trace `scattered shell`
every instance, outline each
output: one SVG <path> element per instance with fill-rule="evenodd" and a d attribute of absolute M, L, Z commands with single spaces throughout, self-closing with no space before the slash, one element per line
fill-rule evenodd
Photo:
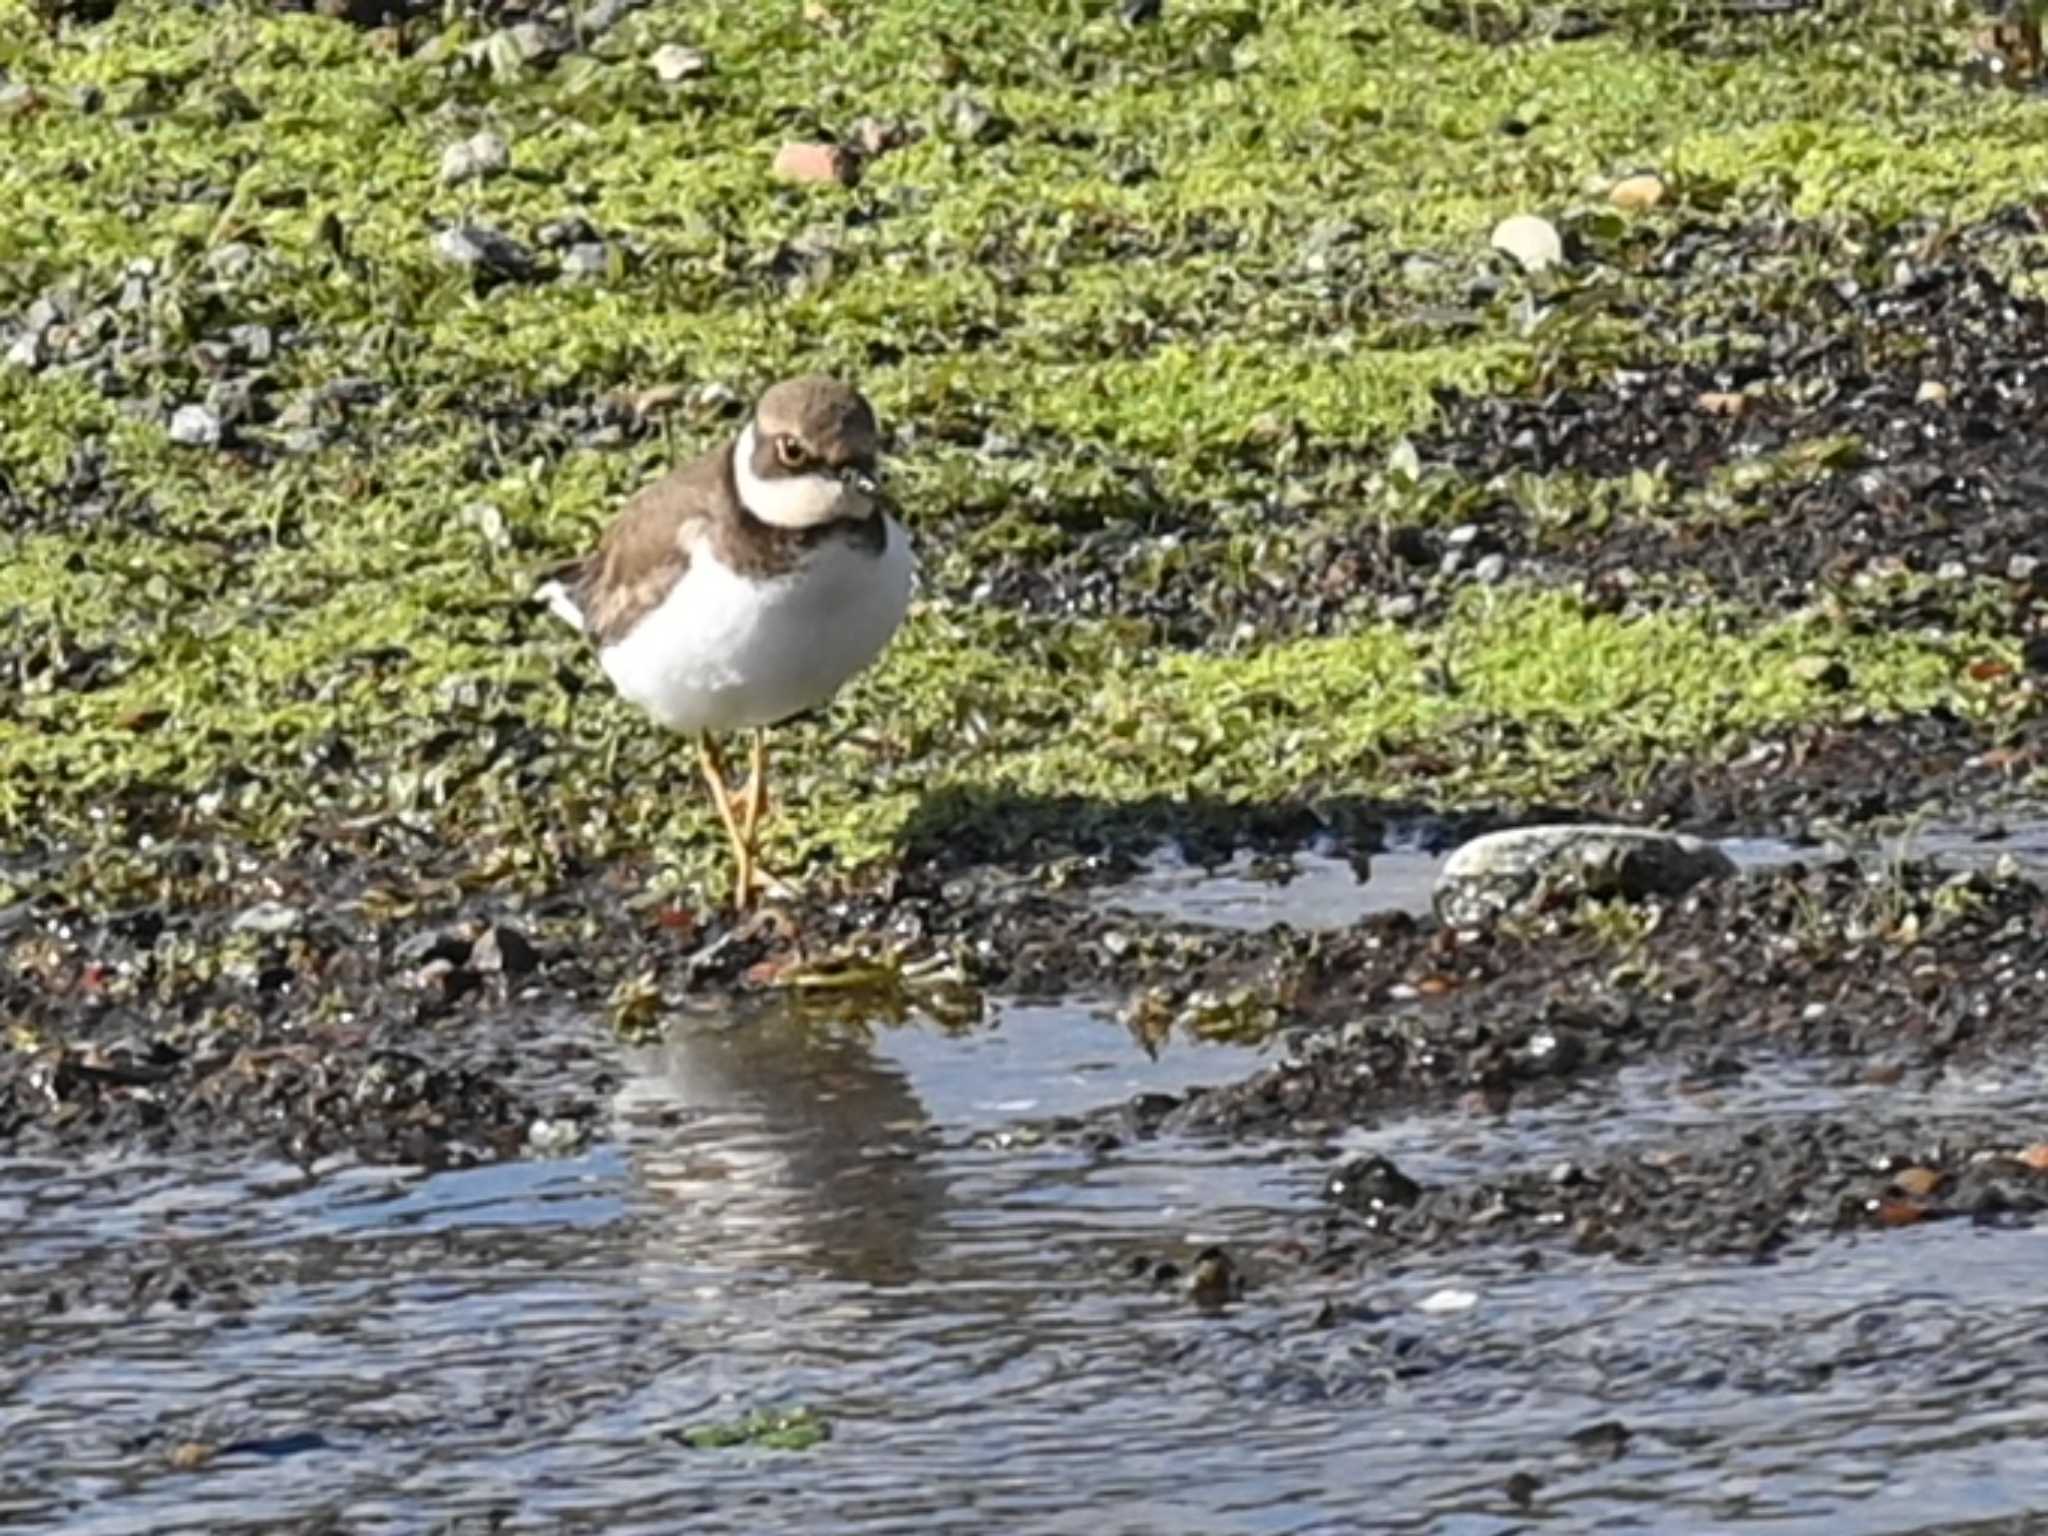
<path fill-rule="evenodd" d="M 1503 219 L 1493 230 L 1490 241 L 1492 248 L 1507 254 L 1530 273 L 1538 273 L 1563 264 L 1564 256 L 1562 238 L 1555 226 L 1547 220 L 1534 215 L 1522 214 Z"/>

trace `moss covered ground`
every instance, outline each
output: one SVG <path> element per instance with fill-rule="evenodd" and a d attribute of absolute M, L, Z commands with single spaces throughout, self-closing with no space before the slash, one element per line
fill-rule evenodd
<path fill-rule="evenodd" d="M 896 436 L 895 484 L 924 555 L 923 598 L 894 650 L 822 720 L 780 733 L 778 861 L 863 878 L 968 842 L 993 857 L 1173 830 L 1177 805 L 1247 815 L 1321 803 L 1600 804 L 1678 761 L 1708 773 L 1787 733 L 1938 719 L 1979 755 L 2025 739 L 2038 718 L 2029 504 L 1995 447 L 2034 396 L 2030 374 L 1980 411 L 1968 401 L 2040 333 L 2030 201 L 2048 181 L 2042 101 L 1971 71 L 1973 20 L 1938 3 L 1738 8 L 1627 0 L 1587 8 L 1177 0 L 1136 26 L 1107 4 L 919 0 L 650 4 L 604 20 L 461 6 L 389 17 L 136 0 L 96 17 L 0 11 L 0 633 L 0 876 L 114 905 L 148 894 L 161 849 L 211 848 L 221 865 L 343 846 L 537 894 L 627 862 L 658 891 L 695 891 L 722 849 L 684 752 L 612 697 L 582 644 L 526 602 L 533 571 L 588 544 L 624 493 L 732 428 L 734 402 L 802 368 L 857 378 Z M 884 143 L 855 186 L 790 186 L 770 173 L 783 141 L 860 136 Z M 1533 276 L 1487 247 L 1491 228 L 1516 212 L 1555 222 L 1572 260 Z M 491 274 L 446 258 L 435 235 L 467 222 L 520 241 L 531 269 Z M 502 174 L 445 182 L 447 147 L 489 129 L 510 148 Z M 1992 489 L 1911 478 L 1868 489 L 1919 451 Z M 1618 209 L 1610 184 L 1645 170 L 1663 179 L 1656 207 Z M 650 63 L 665 43 L 700 50 L 702 71 L 666 84 Z"/>

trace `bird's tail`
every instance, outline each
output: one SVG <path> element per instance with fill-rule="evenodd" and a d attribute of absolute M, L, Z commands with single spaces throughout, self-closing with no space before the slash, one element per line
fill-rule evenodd
<path fill-rule="evenodd" d="M 580 631 L 587 631 L 588 621 L 579 597 L 589 570 L 587 558 L 567 562 L 543 572 L 533 594 L 535 601 L 545 604 L 553 613 Z"/>

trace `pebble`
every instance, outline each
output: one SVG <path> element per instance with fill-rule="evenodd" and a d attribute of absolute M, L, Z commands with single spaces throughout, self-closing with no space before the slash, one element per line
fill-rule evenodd
<path fill-rule="evenodd" d="M 41 368 L 44 362 L 41 335 L 30 330 L 20 336 L 6 349 L 5 360 L 10 366 L 33 372 Z"/>
<path fill-rule="evenodd" d="M 438 255 L 456 264 L 514 276 L 531 273 L 535 260 L 523 245 L 489 226 L 477 224 L 459 224 L 443 230 L 434 235 L 433 247 Z"/>
<path fill-rule="evenodd" d="M 1490 241 L 1492 248 L 1507 254 L 1530 273 L 1538 273 L 1560 265 L 1564 262 L 1562 238 L 1555 226 L 1545 219 L 1534 215 L 1522 214 L 1503 219 L 1493 230 Z"/>
<path fill-rule="evenodd" d="M 1476 1292 L 1450 1287 L 1446 1287 L 1430 1294 L 1418 1303 L 1418 1309 L 1427 1314 L 1442 1314 L 1469 1310 L 1477 1304 L 1478 1296 Z"/>
<path fill-rule="evenodd" d="M 205 258 L 205 264 L 216 277 L 232 280 L 246 275 L 255 265 L 257 253 L 253 246 L 245 242 L 231 242 L 212 249 Z"/>
<path fill-rule="evenodd" d="M 228 332 L 228 339 L 251 364 L 261 364 L 270 361 L 275 352 L 275 337 L 270 327 L 264 324 L 251 322 L 234 326 Z"/>
<path fill-rule="evenodd" d="M 597 0 L 579 18 L 579 30 L 587 37 L 594 37 L 611 29 L 630 12 L 644 4 L 646 0 Z"/>
<path fill-rule="evenodd" d="M 201 447 L 217 446 L 222 439 L 223 427 L 219 417 L 203 405 L 189 404 L 179 407 L 173 414 L 168 431 L 172 441 L 184 446 Z"/>
<path fill-rule="evenodd" d="M 871 116 L 865 116 L 856 121 L 850 135 L 863 154 L 870 158 L 876 157 L 902 145 L 909 136 L 899 123 Z"/>
<path fill-rule="evenodd" d="M 658 79 L 665 84 L 676 84 L 707 75 L 711 69 L 709 57 L 699 50 L 670 42 L 657 49 L 649 59 L 650 66 Z"/>
<path fill-rule="evenodd" d="M 279 936 L 296 931 L 303 924 L 304 914 L 300 908 L 274 901 L 265 901 L 250 907 L 238 914 L 231 924 L 233 931 Z"/>
<path fill-rule="evenodd" d="M 440 164 L 440 179 L 443 184 L 453 185 L 472 180 L 486 179 L 509 169 L 511 161 L 509 144 L 501 135 L 491 130 L 482 130 L 468 139 L 450 145 L 444 150 Z"/>
<path fill-rule="evenodd" d="M 1612 205 L 1627 211 L 1638 212 L 1654 208 L 1663 201 L 1666 193 L 1665 183 L 1655 174 L 1640 174 L 1627 177 L 1615 183 L 1608 193 Z"/>
<path fill-rule="evenodd" d="M 836 183 L 850 187 L 857 181 L 859 172 L 857 157 L 840 146 L 826 143 L 793 141 L 783 145 L 775 157 L 772 168 L 776 176 L 787 181 L 810 184 Z"/>
<path fill-rule="evenodd" d="M 576 278 L 595 279 L 607 276 L 611 267 L 608 248 L 601 242 L 584 241 L 572 245 L 562 258 L 562 269 L 565 275 Z"/>
<path fill-rule="evenodd" d="M 584 1127 L 582 1122 L 569 1118 L 558 1119 L 536 1118 L 529 1126 L 526 1139 L 529 1146 L 540 1155 L 558 1155 L 575 1151 L 584 1141 Z"/>

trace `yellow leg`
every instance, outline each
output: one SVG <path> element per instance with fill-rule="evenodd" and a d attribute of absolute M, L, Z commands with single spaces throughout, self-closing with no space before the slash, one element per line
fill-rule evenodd
<path fill-rule="evenodd" d="M 744 834 L 733 805 L 733 796 L 727 784 L 720 754 L 708 735 L 698 735 L 699 763 L 715 808 L 728 835 L 735 863 L 734 909 L 743 913 L 750 904 L 755 878 L 750 838 Z"/>
<path fill-rule="evenodd" d="M 752 736 L 750 751 L 750 778 L 739 805 L 740 837 L 748 851 L 748 862 L 754 884 L 786 899 L 796 893 L 787 882 L 764 869 L 759 860 L 759 833 L 768 809 L 766 750 L 767 733 L 765 728 L 756 728 Z"/>

